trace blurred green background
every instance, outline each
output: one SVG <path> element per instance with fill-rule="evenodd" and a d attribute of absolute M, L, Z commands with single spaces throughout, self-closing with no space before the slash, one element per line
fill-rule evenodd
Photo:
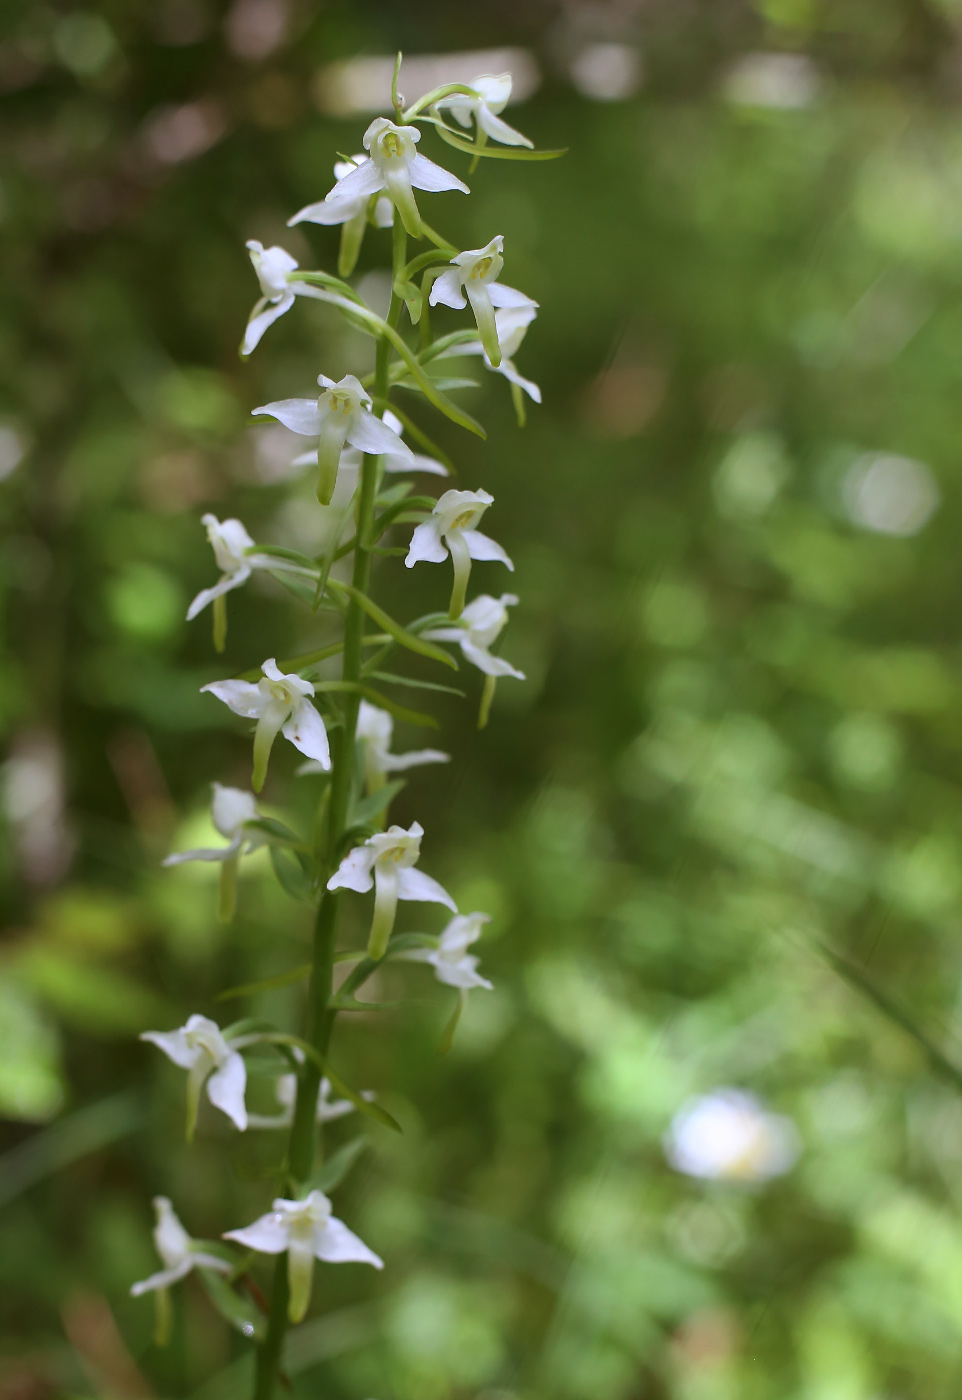
<path fill-rule="evenodd" d="M 298 304 L 245 366 L 235 350 L 256 291 L 243 239 L 284 243 L 304 266 L 334 267 L 337 233 L 284 220 L 328 189 L 336 151 L 357 151 L 368 115 L 337 115 L 331 64 L 354 56 L 520 46 L 541 84 L 507 119 L 566 159 L 546 165 L 482 162 L 470 198 L 430 197 L 430 219 L 464 247 L 506 234 L 506 278 L 543 305 L 518 360 L 546 396 L 519 433 L 503 382 L 491 375 L 465 401 L 489 428 L 485 446 L 414 405 L 457 462 L 460 484 L 492 490 L 491 529 L 518 563 L 505 652 L 530 678 L 500 685 L 489 729 L 475 731 L 476 695 L 437 706 L 452 765 L 415 774 L 394 816 L 425 825 L 425 866 L 468 908 L 495 915 L 481 953 L 497 991 L 474 995 L 451 1056 L 436 1054 L 450 1000 L 421 969 L 395 978 L 414 1000 L 402 1014 L 338 1026 L 337 1063 L 403 1120 L 403 1139 L 379 1130 L 336 1208 L 388 1262 L 384 1273 L 319 1268 L 313 1313 L 287 1358 L 295 1394 L 327 1400 L 955 1400 L 962 1387 L 962 1103 L 952 1065 L 962 1065 L 962 659 L 958 599 L 962 570 L 962 9 L 955 0 L 739 0 L 402 6 L 337 0 L 116 0 L 82 6 L 6 0 L 0 43 L 0 413 L 4 915 L 0 975 L 0 1398 L 229 1399 L 247 1393 L 245 1350 L 191 1279 L 178 1293 L 173 1345 L 154 1349 L 150 1301 L 129 1299 L 129 1284 L 153 1270 L 150 1197 L 170 1194 L 191 1233 L 211 1237 L 263 1211 L 282 1146 L 275 1134 L 235 1135 L 208 1113 L 193 1148 L 182 1144 L 182 1077 L 135 1036 L 207 1012 L 223 987 L 303 962 L 311 917 L 249 861 L 236 925 L 219 930 L 208 869 L 160 870 L 166 851 L 204 842 L 210 781 L 248 783 L 249 739 L 200 684 L 312 644 L 316 633 L 272 583 L 233 596 L 227 660 L 213 656 L 207 619 L 184 625 L 186 602 L 214 576 L 199 514 L 239 515 L 257 539 L 303 547 L 318 526 L 309 483 L 284 479 L 290 437 L 248 425 L 251 407 L 367 365 L 365 346 L 318 306 Z M 686 1176 L 667 1162 L 662 1140 L 679 1108 L 725 1085 L 745 1090 L 796 1125 L 798 1163 L 766 1183 Z M 439 572 L 383 561 L 376 594 L 404 618 L 441 603 Z M 308 825 L 315 792 L 290 750 L 275 753 L 266 806 Z M 262 996 L 253 1010 L 297 1024 L 298 991 Z M 464 176 L 464 162 L 426 133 L 424 150 Z M 497 595 L 507 576 L 482 565 L 479 585 Z M 361 274 L 387 251 L 369 234 Z"/>

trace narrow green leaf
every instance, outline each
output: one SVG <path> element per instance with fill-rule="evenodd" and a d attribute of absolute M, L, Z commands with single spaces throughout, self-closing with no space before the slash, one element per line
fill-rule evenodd
<path fill-rule="evenodd" d="M 305 1185 L 305 1194 L 311 1190 L 319 1190 L 328 1194 L 337 1188 L 344 1180 L 360 1156 L 368 1146 L 368 1139 L 359 1135 L 343 1146 L 317 1169 Z"/>
<path fill-rule="evenodd" d="M 269 817 L 260 817 L 244 822 L 244 829 L 258 831 L 268 837 L 271 842 L 303 851 L 308 849 L 306 845 L 298 835 L 280 821 Z"/>
<path fill-rule="evenodd" d="M 229 1284 L 224 1276 L 211 1269 L 199 1268 L 197 1272 L 208 1295 L 215 1308 L 229 1324 L 247 1338 L 260 1342 L 266 1334 L 266 1320 L 251 1298 L 242 1296 Z"/>
<path fill-rule="evenodd" d="M 329 580 L 329 587 L 346 594 L 351 598 L 387 633 L 403 647 L 458 670 L 457 664 L 451 656 L 433 643 L 418 637 L 399 624 L 365 594 L 352 585 L 339 581 Z"/>
<path fill-rule="evenodd" d="M 365 825 L 372 822 L 383 813 L 405 785 L 404 780 L 396 780 L 359 800 L 353 805 L 348 825 L 353 826 Z"/>
<path fill-rule="evenodd" d="M 300 863 L 288 849 L 272 845 L 269 848 L 271 860 L 276 877 L 286 893 L 299 902 L 314 903 L 314 893 L 312 882 Z"/>
<path fill-rule="evenodd" d="M 567 148 L 537 150 L 520 147 L 495 147 L 488 145 L 481 147 L 459 135 L 440 120 L 435 119 L 431 121 L 441 139 L 456 149 L 476 157 L 480 156 L 511 160 L 532 161 L 541 161 L 555 159 L 567 153 Z M 432 120 L 427 118 L 421 120 Z"/>
<path fill-rule="evenodd" d="M 380 671 L 364 672 L 365 679 L 373 679 L 402 686 L 409 688 L 427 690 L 449 694 L 464 698 L 466 694 L 463 690 L 438 683 L 420 680 Z"/>
<path fill-rule="evenodd" d="M 264 555 L 294 563 L 312 573 L 316 573 L 318 566 L 318 561 L 299 552 L 278 546 L 256 545 L 245 553 Z"/>
<path fill-rule="evenodd" d="M 220 1002 L 256 995 L 260 993 L 285 987 L 310 977 L 312 970 L 312 964 L 306 963 L 286 972 L 273 977 L 233 987 L 218 994 L 213 1000 Z"/>
<path fill-rule="evenodd" d="M 394 1117 L 377 1103 L 366 1099 L 349 1086 L 327 1066 L 324 1071 L 335 1093 L 350 1100 L 359 1111 L 399 1133 L 403 1131 L 400 1125 Z"/>
<path fill-rule="evenodd" d="M 362 695 L 372 703 L 384 708 L 396 718 L 419 727 L 440 729 L 440 724 L 434 717 L 408 708 L 399 704 L 373 688 L 362 684 L 359 688 Z"/>

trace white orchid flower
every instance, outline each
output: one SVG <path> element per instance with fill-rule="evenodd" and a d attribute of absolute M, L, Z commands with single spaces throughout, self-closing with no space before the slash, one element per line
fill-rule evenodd
<path fill-rule="evenodd" d="M 433 192 L 456 190 L 469 193 L 469 189 L 461 180 L 416 151 L 421 132 L 416 126 L 399 126 L 385 117 L 378 117 L 370 124 L 363 138 L 363 144 L 371 158 L 338 181 L 326 198 L 330 203 L 366 197 L 385 189 L 397 209 L 408 233 L 414 237 L 421 237 L 421 220 L 413 190 L 417 189 Z"/>
<path fill-rule="evenodd" d="M 315 1259 L 331 1263 L 362 1262 L 381 1270 L 384 1262 L 338 1219 L 332 1216 L 330 1199 L 320 1191 L 314 1190 L 302 1201 L 279 1198 L 273 1201 L 271 1211 L 246 1227 L 225 1233 L 224 1238 L 235 1241 L 258 1252 L 273 1255 L 288 1253 L 289 1301 L 289 1319 L 295 1323 L 302 1321 L 309 1305 Z"/>
<path fill-rule="evenodd" d="M 789 1118 L 766 1111 L 754 1095 L 741 1090 L 725 1088 L 688 1103 L 676 1115 L 665 1138 L 665 1151 L 671 1165 L 684 1174 L 700 1178 L 759 1183 L 790 1171 L 799 1154 L 798 1132 Z"/>
<path fill-rule="evenodd" d="M 293 306 L 297 293 L 307 291 L 304 287 L 292 282 L 290 275 L 298 269 L 298 262 L 280 246 L 265 248 L 261 242 L 251 239 L 246 243 L 262 294 L 255 305 L 248 322 L 240 352 L 242 357 L 248 357 L 257 345 L 268 327 Z"/>
<path fill-rule="evenodd" d="M 131 1296 L 138 1297 L 148 1292 L 166 1289 L 183 1278 L 195 1268 L 205 1268 L 224 1273 L 232 1273 L 232 1265 L 224 1259 L 207 1252 L 191 1238 L 176 1215 L 168 1198 L 158 1196 L 153 1201 L 156 1217 L 153 1239 L 158 1254 L 164 1266 L 162 1270 L 132 1285 L 130 1290 Z"/>
<path fill-rule="evenodd" d="M 376 960 L 383 957 L 394 923 L 398 900 L 442 903 L 457 914 L 456 903 L 438 882 L 415 868 L 419 856 L 423 828 L 415 821 L 408 830 L 394 824 L 386 832 L 373 834 L 362 846 L 355 847 L 343 859 L 326 886 L 329 891 L 346 888 L 363 894 L 375 888 L 375 906 L 368 946 L 369 955 Z"/>
<path fill-rule="evenodd" d="M 479 961 L 477 957 L 468 953 L 467 949 L 481 937 L 483 926 L 490 921 L 491 916 L 476 912 L 471 914 L 454 916 L 440 936 L 436 948 L 412 949 L 403 955 L 406 960 L 425 962 L 433 966 L 437 980 L 465 992 L 473 988 L 493 989 L 493 984 L 476 972 Z"/>
<path fill-rule="evenodd" d="M 413 471 L 442 476 L 448 476 L 448 469 L 439 461 L 431 457 L 406 450 L 400 453 L 395 450 L 381 454 L 382 468 L 387 473 L 399 473 Z M 362 464 L 363 454 L 355 449 L 347 448 L 341 453 L 338 473 L 339 478 L 353 475 L 352 494 L 356 484 L 356 480 Z M 389 409 L 385 409 L 381 421 L 401 439 L 404 429 L 400 419 Z M 317 459 L 316 448 L 296 457 L 291 463 L 292 467 L 305 467 L 315 464 Z"/>
<path fill-rule="evenodd" d="M 526 308 L 536 311 L 538 304 L 518 290 L 505 286 L 497 281 L 503 266 L 503 236 L 498 235 L 482 248 L 460 252 L 451 260 L 452 266 L 434 280 L 429 299 L 432 306 L 441 303 L 455 309 L 464 309 L 466 296 L 472 307 L 485 353 L 492 366 L 497 369 L 501 361 L 501 351 L 495 317 L 495 308 Z"/>
<path fill-rule="evenodd" d="M 534 147 L 530 140 L 501 120 L 498 114 L 504 109 L 510 99 L 513 78 L 509 72 L 496 75 L 486 74 L 479 76 L 466 85 L 474 89 L 476 96 L 458 93 L 442 98 L 434 105 L 438 108 L 448 108 L 455 119 L 462 127 L 468 128 L 473 118 L 480 133 L 498 142 L 511 146 Z"/>
<path fill-rule="evenodd" d="M 201 517 L 222 576 L 213 587 L 201 591 L 192 601 L 187 612 L 187 621 L 191 621 L 211 603 L 215 604 L 215 644 L 217 651 L 223 651 L 226 638 L 226 608 L 218 602 L 229 592 L 244 585 L 254 570 L 263 570 L 300 573 L 307 572 L 302 566 L 270 555 L 257 553 L 255 543 L 240 520 L 233 517 L 220 522 L 214 514 L 206 513 Z"/>
<path fill-rule="evenodd" d="M 405 564 L 409 568 L 422 561 L 443 562 L 450 552 L 454 568 L 454 581 L 449 612 L 452 621 L 457 619 L 463 611 L 472 560 L 501 562 L 513 571 L 514 565 L 500 545 L 477 530 L 476 526 L 495 498 L 483 490 L 475 491 L 449 490 L 442 495 L 434 507 L 430 518 L 417 526 L 413 533 Z"/>
<path fill-rule="evenodd" d="M 226 1039 L 215 1022 L 204 1016 L 195 1014 L 191 1016 L 183 1027 L 169 1032 L 142 1032 L 139 1039 L 155 1044 L 175 1065 L 188 1071 L 187 1092 L 187 1137 L 192 1138 L 196 1122 L 200 1093 L 204 1085 L 210 1102 L 228 1116 L 241 1132 L 246 1129 L 248 1120 L 245 1103 L 246 1069 L 243 1059 L 232 1040 Z"/>
<path fill-rule="evenodd" d="M 503 594 L 498 600 L 489 595 L 480 595 L 464 608 L 456 626 L 426 630 L 422 635 L 431 640 L 457 643 L 466 659 L 488 676 L 497 678 L 507 676 L 523 680 L 526 676 L 501 657 L 492 655 L 490 649 L 508 621 L 508 607 L 518 604 L 518 596 L 511 594 Z"/>
<path fill-rule="evenodd" d="M 283 1112 L 273 1116 L 248 1113 L 248 1126 L 252 1128 L 269 1129 L 289 1128 L 293 1122 L 298 1082 L 295 1073 L 279 1076 L 275 1084 L 275 1093 Z M 355 1106 L 350 1100 L 331 1100 L 332 1087 L 328 1078 L 322 1078 L 319 1088 L 315 1122 L 322 1124 L 334 1121 L 355 1112 Z M 371 1101 L 374 1097 L 371 1091 L 362 1091 L 361 1097 Z"/>
<path fill-rule="evenodd" d="M 537 309 L 533 304 L 528 306 L 506 307 L 495 312 L 495 322 L 501 354 L 500 363 L 496 365 L 491 362 L 480 340 L 453 346 L 437 355 L 437 359 L 452 358 L 467 355 L 481 355 L 487 369 L 499 373 L 510 383 L 528 395 L 535 403 L 540 404 L 542 400 L 541 390 L 537 384 L 521 375 L 513 359 L 521 346 L 528 328 L 537 315 Z"/>
<path fill-rule="evenodd" d="M 262 664 L 263 677 L 255 683 L 234 679 L 212 682 L 200 688 L 202 692 L 210 692 L 237 714 L 257 721 L 254 739 L 254 761 L 252 783 L 255 793 L 262 789 L 274 740 L 279 732 L 304 755 L 319 762 L 326 771 L 330 768 L 330 753 L 328 739 L 323 719 L 310 701 L 315 692 L 312 684 L 295 674 L 282 674 L 273 658 Z"/>
<path fill-rule="evenodd" d="M 252 415 L 270 415 L 299 435 L 318 438 L 317 463 L 319 469 L 317 495 L 321 504 L 329 504 L 334 492 L 342 450 L 348 444 L 370 455 L 390 454 L 405 459 L 410 467 L 414 456 L 395 431 L 371 412 L 372 399 L 355 376 L 350 374 L 336 382 L 323 375 L 317 378 L 323 391 L 317 399 L 291 399 L 269 403 L 252 410 Z"/>
<path fill-rule="evenodd" d="M 260 815 L 253 794 L 214 782 L 211 812 L 214 827 L 230 842 L 226 847 L 193 849 L 168 855 L 162 863 L 166 868 L 193 861 L 221 862 L 220 901 L 220 917 L 223 922 L 228 922 L 233 915 L 235 905 L 237 873 L 240 858 L 264 844 L 265 838 L 261 833 L 249 830 L 245 824 L 259 819 Z"/>
<path fill-rule="evenodd" d="M 342 278 L 350 276 L 356 265 L 369 217 L 378 228 L 390 228 L 393 223 L 394 210 L 390 199 L 383 195 L 375 199 L 371 208 L 371 196 L 361 196 L 354 198 L 318 201 L 304 207 L 288 220 L 288 227 L 304 222 L 327 226 L 342 225 L 342 239 L 337 271 Z M 334 166 L 335 180 L 341 181 L 369 159 L 366 153 L 359 153 L 346 160 L 336 162 Z"/>

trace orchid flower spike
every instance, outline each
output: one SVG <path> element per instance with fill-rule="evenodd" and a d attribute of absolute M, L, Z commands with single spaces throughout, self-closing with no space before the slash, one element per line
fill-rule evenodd
<path fill-rule="evenodd" d="M 416 526 L 404 564 L 410 568 L 420 561 L 443 562 L 450 552 L 454 568 L 454 580 L 449 611 L 450 618 L 455 621 L 463 612 L 472 561 L 500 561 L 513 571 L 514 565 L 500 545 L 475 528 L 494 499 L 487 491 L 449 490 L 442 495 L 434 507 L 430 519 Z"/>
<path fill-rule="evenodd" d="M 461 252 L 451 259 L 452 266 L 434 280 L 429 299 L 432 307 L 439 302 L 455 309 L 464 309 L 466 295 L 474 313 L 484 351 L 493 368 L 500 366 L 501 353 L 494 308 L 537 308 L 538 304 L 524 294 L 497 281 L 503 266 L 503 237 L 499 234 L 483 248 Z"/>
<path fill-rule="evenodd" d="M 236 902 L 236 887 L 239 858 L 261 846 L 267 840 L 261 833 L 248 828 L 247 823 L 259 820 L 260 816 L 254 797 L 250 793 L 214 782 L 211 812 L 214 827 L 230 842 L 225 848 L 202 848 L 169 854 L 162 863 L 169 867 L 192 861 L 221 862 L 221 868 L 219 917 L 223 923 L 232 919 Z"/>
<path fill-rule="evenodd" d="M 426 630 L 421 635 L 430 640 L 457 643 L 465 658 L 489 677 L 498 678 L 508 676 L 524 681 L 525 675 L 499 656 L 492 655 L 490 649 L 508 621 L 508 607 L 518 604 L 518 596 L 504 593 L 498 600 L 489 595 L 480 595 L 465 607 L 458 621 L 459 625 Z"/>
<path fill-rule="evenodd" d="M 289 1317 L 294 1324 L 302 1320 L 309 1305 L 315 1259 L 333 1263 L 348 1262 L 363 1262 L 382 1269 L 384 1262 L 338 1219 L 332 1216 L 330 1199 L 320 1191 L 314 1189 L 305 1200 L 274 1199 L 270 1213 L 264 1215 L 247 1227 L 228 1232 L 223 1236 L 258 1252 L 273 1255 L 288 1253 Z"/>
<path fill-rule="evenodd" d="M 536 316 L 537 310 L 533 304 L 529 306 L 507 307 L 495 312 L 495 321 L 501 354 L 500 363 L 496 366 L 491 362 L 480 340 L 453 346 L 437 355 L 437 359 L 454 358 L 464 355 L 481 355 L 487 369 L 499 373 L 516 389 L 524 392 L 536 403 L 540 404 L 542 399 L 540 386 L 520 374 L 513 360 L 523 341 L 528 328 Z"/>
<path fill-rule="evenodd" d="M 254 738 L 254 762 L 252 783 L 255 793 L 262 790 L 273 743 L 279 732 L 304 755 L 319 762 L 326 772 L 330 767 L 330 753 L 328 739 L 323 719 L 308 698 L 314 695 L 314 686 L 296 674 L 282 674 L 273 658 L 262 664 L 263 677 L 256 683 L 233 679 L 212 682 L 200 688 L 202 692 L 210 692 L 237 714 L 257 721 Z"/>
<path fill-rule="evenodd" d="M 232 518 L 221 521 L 208 512 L 201 517 L 217 563 L 221 571 L 221 579 L 212 587 L 201 591 L 192 601 L 187 613 L 187 621 L 192 621 L 208 604 L 214 603 L 214 643 L 217 650 L 223 652 L 226 639 L 227 621 L 226 606 L 219 601 L 229 592 L 242 586 L 250 578 L 254 569 L 300 573 L 308 572 L 301 566 L 271 555 L 257 553 L 255 543 L 240 520 Z"/>
<path fill-rule="evenodd" d="M 534 143 L 500 119 L 499 114 L 509 102 L 512 88 L 512 77 L 509 72 L 496 75 L 483 74 L 465 85 L 474 89 L 476 96 L 472 97 L 462 93 L 456 93 L 440 99 L 435 105 L 438 109 L 447 107 L 461 127 L 469 128 L 473 116 L 479 136 L 483 140 L 482 135 L 506 145 L 532 147 Z"/>
<path fill-rule="evenodd" d="M 176 1065 L 188 1071 L 187 1092 L 187 1140 L 192 1140 L 196 1123 L 200 1093 L 205 1084 L 209 1101 L 228 1116 L 240 1131 L 246 1130 L 248 1121 L 245 1103 L 246 1081 L 246 1066 L 232 1040 L 225 1037 L 215 1022 L 204 1016 L 195 1014 L 190 1017 L 184 1027 L 168 1032 L 142 1032 L 139 1039 L 155 1044 Z"/>
<path fill-rule="evenodd" d="M 456 914 L 457 908 L 452 898 L 437 881 L 414 868 L 419 858 L 423 828 L 416 821 L 408 830 L 396 825 L 372 836 L 361 846 L 355 847 L 342 860 L 338 869 L 328 882 L 327 890 L 346 888 L 363 894 L 375 887 L 375 906 L 368 946 L 369 957 L 378 960 L 383 957 L 394 923 L 398 900 L 442 903 Z"/>
<path fill-rule="evenodd" d="M 469 193 L 468 187 L 459 179 L 415 150 L 422 133 L 416 126 L 399 126 L 385 117 L 378 117 L 370 124 L 363 138 L 363 144 L 371 158 L 341 178 L 325 198 L 331 203 L 366 197 L 385 189 L 399 213 L 406 231 L 413 237 L 421 237 L 421 221 L 413 190 L 418 189 L 433 192 L 456 190 Z"/>
<path fill-rule="evenodd" d="M 392 227 L 394 212 L 390 198 L 383 195 L 377 198 L 363 195 L 355 198 L 326 199 L 307 205 L 288 220 L 288 227 L 304 222 L 327 226 L 342 225 L 341 245 L 338 262 L 338 273 L 341 278 L 348 278 L 355 269 L 369 219 L 380 229 Z M 336 162 L 334 166 L 335 179 L 339 182 L 369 160 L 366 153 L 359 153 L 346 160 Z"/>
<path fill-rule="evenodd" d="M 321 504 L 329 504 L 334 492 L 342 449 L 348 444 L 370 455 L 391 454 L 405 459 L 410 468 L 414 456 L 396 432 L 371 412 L 372 399 L 355 376 L 350 374 L 336 382 L 322 375 L 317 378 L 322 392 L 316 401 L 309 399 L 291 399 L 273 402 L 252 410 L 252 415 L 270 415 L 298 434 L 318 438 L 317 458 L 318 478 L 317 497 Z"/>
<path fill-rule="evenodd" d="M 436 948 L 416 948 L 404 953 L 404 959 L 411 961 L 423 961 L 433 966 L 437 979 L 444 984 L 466 991 L 475 988 L 493 989 L 493 984 L 477 973 L 478 958 L 468 953 L 467 949 L 481 937 L 483 926 L 490 921 L 491 916 L 476 912 L 468 915 L 455 915 L 441 934 Z"/>
<path fill-rule="evenodd" d="M 293 306 L 297 292 L 306 290 L 291 281 L 291 274 L 298 269 L 298 262 L 285 250 L 276 245 L 266 249 L 258 240 L 248 240 L 246 244 L 259 282 L 262 295 L 255 305 L 248 322 L 240 352 L 242 358 L 248 357 L 256 347 L 268 327 Z"/>
<path fill-rule="evenodd" d="M 387 473 L 397 473 L 413 471 L 442 476 L 448 476 L 448 469 L 440 461 L 425 455 L 411 452 L 402 444 L 405 450 L 401 452 L 394 450 L 381 454 L 382 469 Z M 339 476 L 359 473 L 362 461 L 362 452 L 347 447 L 340 455 Z M 385 409 L 381 421 L 401 439 L 403 433 L 403 426 L 400 419 L 389 409 Z M 314 464 L 317 459 L 317 450 L 313 449 L 293 459 L 291 466 L 296 467 L 306 467 Z M 356 479 L 351 488 L 352 492 L 356 484 Z"/>
<path fill-rule="evenodd" d="M 133 1285 L 130 1290 L 132 1296 L 138 1297 L 150 1291 L 163 1290 L 183 1278 L 195 1268 L 204 1268 L 224 1273 L 232 1272 L 232 1265 L 224 1259 L 207 1252 L 191 1238 L 176 1215 L 168 1198 L 157 1196 L 153 1201 L 156 1217 L 153 1239 L 158 1255 L 164 1265 L 164 1269 Z"/>
<path fill-rule="evenodd" d="M 254 1114 L 248 1114 L 248 1126 L 253 1128 L 270 1129 L 280 1129 L 290 1127 L 293 1122 L 298 1080 L 296 1074 L 287 1074 L 279 1077 L 275 1083 L 275 1093 L 282 1110 L 280 1114 L 271 1116 Z M 328 1078 L 322 1078 L 319 1089 L 316 1113 L 316 1123 L 323 1124 L 334 1121 L 355 1111 L 355 1106 L 350 1100 L 331 1100 L 332 1087 Z M 361 1097 L 370 1101 L 375 1097 L 371 1091 L 362 1091 Z"/>

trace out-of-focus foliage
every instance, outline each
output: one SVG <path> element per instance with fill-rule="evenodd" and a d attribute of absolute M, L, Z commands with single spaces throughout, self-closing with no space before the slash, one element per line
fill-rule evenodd
<path fill-rule="evenodd" d="M 160 871 L 161 855 L 202 841 L 210 780 L 247 783 L 249 744 L 200 684 L 315 644 L 271 584 L 233 596 L 227 660 L 213 658 L 206 620 L 183 624 L 187 599 L 214 578 L 199 513 L 239 514 L 256 538 L 303 547 L 317 526 L 310 485 L 281 479 L 291 442 L 247 423 L 255 403 L 307 391 L 317 374 L 363 369 L 362 349 L 316 306 L 300 305 L 271 331 L 272 354 L 241 366 L 235 349 L 256 291 L 242 240 L 282 241 L 304 265 L 334 266 L 337 235 L 283 221 L 328 188 L 335 151 L 356 151 L 366 117 L 337 122 L 316 108 L 320 66 L 351 54 L 529 44 L 548 80 L 512 118 L 541 145 L 571 148 L 552 166 L 482 165 L 445 225 L 470 242 L 506 233 L 506 278 L 543 304 L 520 360 L 547 400 L 519 434 L 501 381 L 489 375 L 468 401 L 490 430 L 486 464 L 417 403 L 414 412 L 458 457 L 459 483 L 490 488 L 521 596 L 506 650 L 530 680 L 500 686 L 489 729 L 473 731 L 476 696 L 438 706 L 455 764 L 416 775 L 397 816 L 424 822 L 431 869 L 467 908 L 494 914 L 483 962 L 498 990 L 474 995 L 450 1056 L 435 1053 L 449 1005 L 414 968 L 402 982 L 420 1001 L 393 1019 L 339 1025 L 335 1052 L 352 1083 L 377 1086 L 405 1135 L 371 1129 L 372 1149 L 338 1197 L 338 1209 L 389 1262 L 382 1277 L 319 1269 L 313 1311 L 287 1356 L 296 1395 L 644 1400 L 951 1400 L 962 1386 L 962 1110 L 958 1010 L 962 972 L 962 660 L 958 599 L 962 576 L 962 134 L 958 6 L 948 0 L 552 6 L 456 6 L 180 0 L 60 6 L 10 1 L 2 17 L 0 408 L 4 931 L 0 954 L 0 1397 L 10 1400 L 70 1395 L 232 1398 L 246 1389 L 246 1343 L 219 1320 L 193 1279 L 179 1290 L 172 1346 L 153 1348 L 150 1306 L 127 1289 L 153 1269 L 149 1198 L 169 1194 L 192 1234 L 210 1238 L 259 1214 L 281 1141 L 269 1132 L 239 1138 L 208 1112 L 193 1147 L 182 1143 L 181 1081 L 134 1037 L 190 1013 L 298 1015 L 297 988 L 218 1006 L 219 990 L 303 962 L 310 913 L 279 891 L 260 856 L 246 862 L 239 919 L 226 934 L 215 925 L 216 877 L 199 867 Z M 788 1175 L 756 1188 L 683 1178 L 665 1162 L 662 1135 L 689 1098 L 727 1084 L 748 1090 L 796 1123 L 801 1155 Z M 606 58 L 593 44 L 640 51 L 648 83 L 630 100 L 592 102 Z M 313 794 L 289 753 L 275 755 L 267 806 L 309 827 Z M 435 578 L 405 579 L 412 613 L 435 604 Z M 389 604 L 401 564 L 385 559 L 376 588 Z"/>

